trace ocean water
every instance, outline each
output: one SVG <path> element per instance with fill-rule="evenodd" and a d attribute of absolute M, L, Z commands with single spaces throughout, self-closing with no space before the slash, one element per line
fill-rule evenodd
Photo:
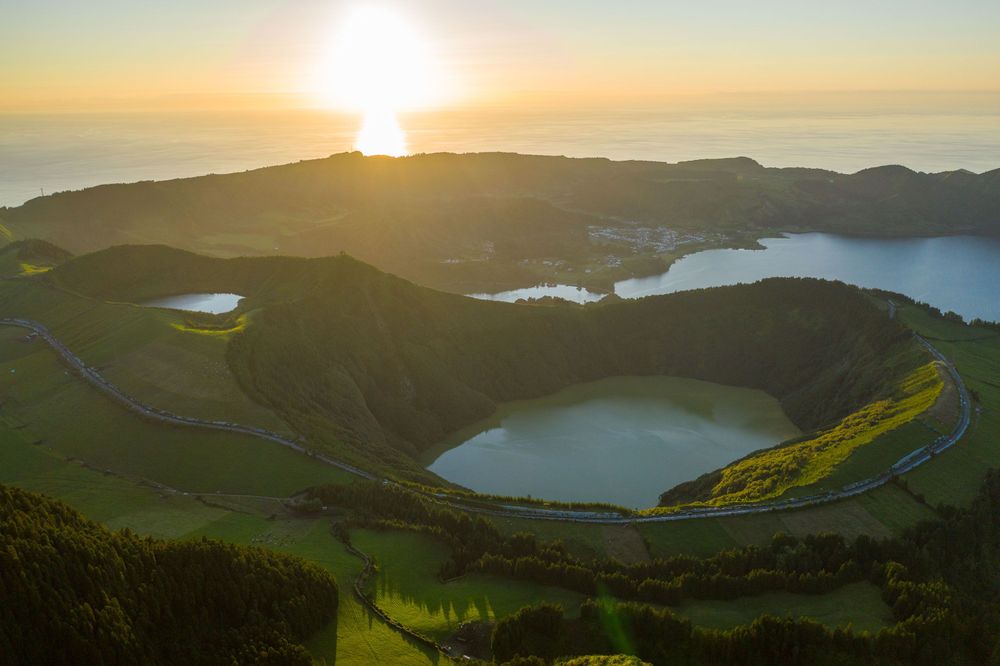
<path fill-rule="evenodd" d="M 901 164 L 922 172 L 963 168 L 978 172 L 1000 167 L 1000 95 L 878 97 L 873 99 L 727 98 L 662 104 L 656 108 L 600 109 L 553 108 L 530 111 L 501 109 L 400 115 L 410 153 L 495 151 L 669 161 L 746 155 L 768 166 L 809 166 L 851 172 L 874 165 Z M 214 112 L 167 112 L 27 114 L 0 113 L 0 205 L 14 206 L 40 194 L 108 183 L 183 177 L 243 170 L 352 150 L 360 118 L 323 111 L 218 111 Z"/>

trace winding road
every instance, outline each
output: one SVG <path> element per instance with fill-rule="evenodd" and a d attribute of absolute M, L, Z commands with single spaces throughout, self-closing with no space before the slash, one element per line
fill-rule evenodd
<path fill-rule="evenodd" d="M 584 511 L 504 504 L 485 506 L 467 503 L 443 493 L 421 491 L 378 476 L 347 463 L 313 451 L 301 443 L 263 428 L 221 421 L 210 421 L 171 413 L 145 404 L 119 389 L 72 352 L 43 325 L 33 320 L 0 317 L 0 324 L 28 329 L 45 341 L 61 358 L 85 380 L 129 409 L 147 418 L 171 424 L 244 434 L 273 442 L 364 479 L 390 484 L 458 510 L 493 516 L 603 524 L 620 524 L 666 522 L 699 518 L 730 516 L 768 512 L 819 505 L 855 496 L 886 484 L 896 476 L 910 471 L 954 445 L 965 433 L 971 422 L 971 401 L 961 376 L 953 365 L 923 337 L 914 334 L 916 338 L 939 361 L 946 367 L 959 394 L 960 417 L 953 431 L 906 455 L 880 475 L 848 485 L 836 491 L 789 499 L 724 507 L 709 507 L 686 509 L 670 513 L 651 515 L 632 515 L 613 512 Z M 199 494 L 208 496 L 214 494 L 176 491 L 191 495 Z"/>

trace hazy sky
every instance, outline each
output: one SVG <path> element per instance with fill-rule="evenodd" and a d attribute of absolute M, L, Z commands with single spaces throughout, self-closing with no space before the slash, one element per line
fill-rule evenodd
<path fill-rule="evenodd" d="M 364 3 L 311 0 L 172 0 L 163 3 L 134 0 L 0 0 L 0 108 L 67 110 L 95 105 L 126 105 L 168 95 L 176 105 L 202 105 L 214 99 L 254 103 L 256 93 L 282 93 L 295 103 L 318 104 L 331 49 L 351 8 L 371 4 L 400 13 L 432 54 L 436 75 L 434 103 L 444 106 L 526 102 L 595 103 L 690 93 L 859 90 L 1000 90 L 1000 1 L 991 0 L 846 0 L 815 2 L 808 0 L 431 0 Z"/>

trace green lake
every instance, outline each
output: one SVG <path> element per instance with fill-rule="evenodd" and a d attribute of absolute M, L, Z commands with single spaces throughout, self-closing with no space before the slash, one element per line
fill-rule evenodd
<path fill-rule="evenodd" d="M 723 466 L 755 450 L 771 447 L 800 433 L 783 412 L 777 400 L 761 391 L 674 377 L 616 377 L 574 386 L 542 398 L 504 404 L 492 417 L 459 432 L 426 453 L 423 464 L 443 478 L 479 492 L 567 501 L 602 501 L 638 508 L 656 505 L 659 494 L 677 484 Z"/>

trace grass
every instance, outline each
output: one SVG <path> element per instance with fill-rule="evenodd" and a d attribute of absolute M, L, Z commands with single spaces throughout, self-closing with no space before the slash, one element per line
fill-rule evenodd
<path fill-rule="evenodd" d="M 23 332 L 4 327 L 0 332 L 0 414 L 10 426 L 22 429 L 26 438 L 40 442 L 61 458 L 73 458 L 99 470 L 110 470 L 125 477 L 148 479 L 190 492 L 219 492 L 279 496 L 286 496 L 320 483 L 341 483 L 353 480 L 347 473 L 270 442 L 244 435 L 170 425 L 144 419 L 116 403 L 63 368 L 51 350 L 40 341 L 22 342 Z"/>
<path fill-rule="evenodd" d="M 597 526 L 580 523 L 556 521 L 541 521 L 522 518 L 495 517 L 491 519 L 503 533 L 510 535 L 519 532 L 527 532 L 535 534 L 538 539 L 545 541 L 561 541 L 572 555 L 585 561 L 595 558 L 608 556 L 608 545 L 601 530 Z"/>
<path fill-rule="evenodd" d="M 796 594 L 785 592 L 772 592 L 753 597 L 745 597 L 732 601 L 699 600 L 687 602 L 673 610 L 699 626 L 720 629 L 727 629 L 750 622 L 761 614 L 795 618 L 804 617 L 812 619 L 832 628 L 850 625 L 857 631 L 875 632 L 893 622 L 891 611 L 881 598 L 880 590 L 866 581 L 848 585 L 823 595 Z"/>
<path fill-rule="evenodd" d="M 925 445 L 940 434 L 932 429 L 921 419 L 915 419 L 893 430 L 881 434 L 870 443 L 856 449 L 827 475 L 815 483 L 791 489 L 785 496 L 790 497 L 807 496 L 841 488 L 853 482 L 873 477 L 884 472 L 905 455 Z"/>
<path fill-rule="evenodd" d="M 573 614 L 585 597 L 578 593 L 524 581 L 516 581 L 479 574 L 470 574 L 446 583 L 438 582 L 437 571 L 447 557 L 447 548 L 426 535 L 415 532 L 356 530 L 351 533 L 354 545 L 374 558 L 380 567 L 371 589 L 378 605 L 404 624 L 436 639 L 442 639 L 455 631 L 460 623 L 468 621 L 490 621 L 514 612 L 523 606 L 543 600 L 559 604 Z"/>
<path fill-rule="evenodd" d="M 268 521 L 254 515 L 232 514 L 227 518 L 189 535 L 193 538 L 203 536 L 259 545 L 300 556 L 322 566 L 336 576 L 340 587 L 340 603 L 336 620 L 310 638 L 306 644 L 317 663 L 346 666 L 377 663 L 409 665 L 424 665 L 440 663 L 439 657 L 431 651 L 406 639 L 372 615 L 354 598 L 350 588 L 361 567 L 361 562 L 345 550 L 342 544 L 330 534 L 330 519 L 285 519 Z"/>
<path fill-rule="evenodd" d="M 858 449 L 871 444 L 879 437 L 911 422 L 935 403 L 944 386 L 936 365 L 929 363 L 911 372 L 902 380 L 893 396 L 872 402 L 842 419 L 833 427 L 807 439 L 759 452 L 722 469 L 720 479 L 712 489 L 710 499 L 683 505 L 647 510 L 652 513 L 676 510 L 682 506 L 719 506 L 776 499 L 795 489 L 813 485 L 828 477 Z"/>
<path fill-rule="evenodd" d="M 329 533 L 330 519 L 269 518 L 258 509 L 244 514 L 135 484 L 132 477 L 148 477 L 193 489 L 220 486 L 233 492 L 286 493 L 337 472 L 283 448 L 251 438 L 162 425 L 139 418 L 66 372 L 46 346 L 23 341 L 24 331 L 0 327 L 0 481 L 55 496 L 113 528 L 127 527 L 152 536 L 180 538 L 212 537 L 290 552 L 321 564 L 337 576 L 343 593 L 337 619 L 307 643 L 319 663 L 357 664 L 370 663 L 427 664 L 441 661 L 368 614 L 349 592 L 360 565 Z M 462 620 L 499 617 L 540 598 L 562 603 L 571 613 L 583 597 L 560 589 L 475 574 L 443 585 L 435 573 L 446 552 L 442 545 L 419 533 L 355 530 L 354 543 L 377 559 L 382 568 L 371 584 L 379 603 L 402 622 L 437 638 L 449 634 Z M 654 557 L 682 553 L 706 555 L 737 545 L 767 542 L 776 531 L 800 535 L 822 531 L 887 536 L 937 514 L 899 486 L 889 485 L 853 499 L 804 510 L 636 526 Z M 962 503 L 974 493 L 986 468 L 1000 463 L 1000 382 L 1000 343 L 958 325 L 923 319 L 921 311 L 902 311 L 920 330 L 943 339 L 932 342 L 957 364 L 970 388 L 980 396 L 984 410 L 960 444 L 905 477 L 911 491 L 926 495 L 928 502 Z M 726 602 L 691 601 L 679 610 L 701 626 L 728 627 L 749 621 L 761 613 L 812 617 L 832 627 L 852 622 L 856 629 L 875 630 L 889 618 L 875 588 L 860 583 L 820 596 L 773 593 Z M 141 340 L 127 352 L 170 360 L 161 370 L 160 385 L 185 391 L 183 375 L 169 376 L 170 365 L 194 364 L 188 353 L 210 358 L 215 353 L 212 336 L 186 335 L 206 344 L 184 342 L 172 350 L 173 339 L 161 336 L 174 314 L 158 311 L 152 319 L 125 317 Z M 505 518 L 497 523 L 506 532 L 531 531 L 543 539 L 562 539 L 579 558 L 613 555 L 617 547 L 602 526 Z M 925 427 L 912 421 L 855 451 L 833 474 L 851 475 L 891 458 Z M 73 334 L 98 358 L 118 336 L 97 321 Z M 81 313 L 70 318 L 78 324 L 91 321 Z M 69 458 L 87 459 L 91 468 Z M 101 473 L 106 466 L 117 474 Z"/>
<path fill-rule="evenodd" d="M 48 447 L 32 444 L 24 430 L 14 430 L 0 422 L 0 483 L 14 485 L 61 499 L 93 519 L 104 523 L 114 529 L 127 527 L 155 537 L 174 538 L 210 524 L 227 516 L 227 511 L 207 506 L 190 497 L 166 495 L 115 476 L 101 473 L 65 459 Z"/>
<path fill-rule="evenodd" d="M 269 519 L 261 515 L 239 513 L 205 505 L 191 497 L 168 495 L 113 475 L 108 475 L 66 460 L 48 446 L 36 444 L 28 431 L 0 419 L 0 482 L 40 492 L 61 499 L 89 517 L 115 529 L 127 527 L 141 534 L 164 538 L 217 538 L 232 542 L 259 545 L 294 554 L 318 563 L 336 576 L 342 588 L 337 619 L 312 637 L 307 644 L 318 663 L 346 665 L 380 663 L 427 665 L 441 662 L 436 655 L 406 640 L 360 606 L 350 593 L 351 582 L 360 569 L 360 562 L 344 550 L 342 545 L 329 534 L 330 519 Z"/>
<path fill-rule="evenodd" d="M 227 335 L 201 335 L 185 329 L 190 328 L 181 312 L 119 303 L 108 303 L 76 295 L 47 285 L 35 279 L 0 281 L 0 315 L 33 319 L 46 325 L 56 336 L 89 365 L 97 367 L 107 379 L 143 402 L 170 411 L 206 419 L 230 421 L 263 427 L 280 432 L 290 433 L 288 425 L 267 408 L 252 401 L 243 391 L 226 362 Z"/>
<path fill-rule="evenodd" d="M 913 496 L 894 484 L 889 484 L 863 494 L 854 500 L 870 514 L 895 534 L 900 533 L 906 529 L 924 520 L 931 520 L 939 518 L 935 511 L 924 504 L 919 503 Z"/>
<path fill-rule="evenodd" d="M 171 327 L 178 331 L 224 339 L 235 333 L 245 330 L 248 320 L 248 315 L 242 315 L 237 318 L 235 325 L 227 328 L 210 328 L 198 327 L 183 323 L 172 323 Z"/>
<path fill-rule="evenodd" d="M 319 663 L 358 664 L 376 663 L 435 664 L 440 658 L 406 639 L 367 612 L 350 594 L 350 584 L 362 565 L 329 534 L 330 519 L 267 519 L 264 515 L 239 513 L 137 484 L 117 474 L 145 476 L 187 488 L 207 483 L 234 492 L 282 492 L 338 477 L 341 473 L 284 448 L 247 437 L 170 427 L 138 418 L 65 371 L 49 349 L 22 341 L 24 333 L 5 328 L 0 329 L 0 393 L 5 399 L 0 410 L 0 481 L 55 496 L 112 528 L 128 527 L 140 533 L 169 538 L 215 538 L 267 547 L 296 554 L 321 564 L 337 576 L 343 587 L 337 620 L 310 639 L 308 646 Z M 577 607 L 582 597 L 572 592 L 478 575 L 441 585 L 433 574 L 444 555 L 442 546 L 418 534 L 361 533 L 358 538 L 384 565 L 375 585 L 381 586 L 380 601 L 414 622 L 416 627 L 438 636 L 450 633 L 455 619 L 504 615 L 542 596 Z M 67 457 L 87 455 L 100 464 L 86 466 Z M 94 469 L 103 464 L 115 467 L 115 475 Z M 417 561 L 422 567 L 409 573 Z"/>
<path fill-rule="evenodd" d="M 723 526 L 719 519 L 698 519 L 661 523 L 639 523 L 638 529 L 646 541 L 652 557 L 666 557 L 679 554 L 698 556 L 709 556 L 725 549 L 735 547 L 739 544 Z"/>
<path fill-rule="evenodd" d="M 973 393 L 975 410 L 969 431 L 957 444 L 904 477 L 912 492 L 922 495 L 932 505 L 943 503 L 964 506 L 971 501 L 979 487 L 987 469 L 1000 466 L 1000 361 L 1000 334 L 990 329 L 977 329 L 954 322 L 933 318 L 924 309 L 914 306 L 900 308 L 899 315 L 907 324 L 926 337 L 956 366 L 967 386 Z"/>

